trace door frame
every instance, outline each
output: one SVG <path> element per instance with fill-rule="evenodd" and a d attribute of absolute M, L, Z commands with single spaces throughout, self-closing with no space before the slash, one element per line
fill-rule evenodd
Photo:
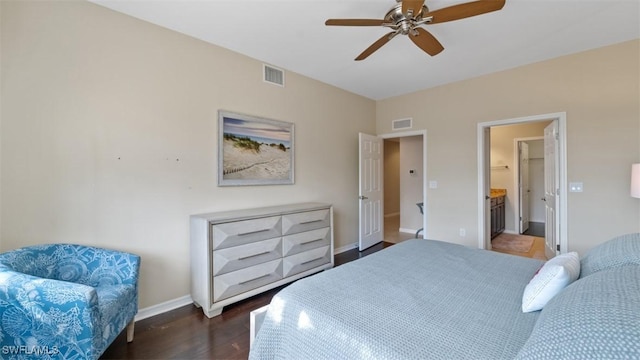
<path fill-rule="evenodd" d="M 491 249 L 490 238 L 486 236 L 485 221 L 490 214 L 485 211 L 486 198 L 485 189 L 486 185 L 485 178 L 485 174 L 490 171 L 490 164 L 485 162 L 485 129 L 490 128 L 495 126 L 519 124 L 531 122 L 546 121 L 558 121 L 559 137 L 558 141 L 559 149 L 559 185 L 559 214 L 560 236 L 558 244 L 560 245 L 560 253 L 564 253 L 568 251 L 567 207 L 567 123 L 566 112 L 559 112 L 522 117 L 477 123 L 477 156 L 478 186 L 477 190 L 478 212 L 478 246 L 482 249 Z"/>
<path fill-rule="evenodd" d="M 422 233 L 422 237 L 423 239 L 427 238 L 427 233 L 428 229 L 427 224 L 427 186 L 428 182 L 427 177 L 427 130 L 426 129 L 420 130 L 405 131 L 390 133 L 376 135 L 383 139 L 399 138 L 403 137 L 418 136 L 422 136 L 423 144 L 423 165 L 423 197 L 422 201 L 424 205 L 423 209 L 424 209 L 422 216 L 422 228 L 424 229 Z"/>
<path fill-rule="evenodd" d="M 522 142 L 541 140 L 544 140 L 544 136 L 535 136 L 531 137 L 523 137 L 514 139 L 514 189 L 519 189 L 520 182 L 519 175 L 520 170 L 519 151 L 519 143 Z M 520 196 L 516 196 L 514 200 L 514 228 L 519 230 L 520 226 L 519 220 L 520 212 Z"/>

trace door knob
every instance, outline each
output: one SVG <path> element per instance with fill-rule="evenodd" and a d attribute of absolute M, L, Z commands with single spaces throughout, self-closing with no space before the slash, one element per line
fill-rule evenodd
<path fill-rule="evenodd" d="M 368 199 L 368 197 L 364 196 L 360 195 L 362 196 L 359 196 L 359 199 L 362 200 Z"/>

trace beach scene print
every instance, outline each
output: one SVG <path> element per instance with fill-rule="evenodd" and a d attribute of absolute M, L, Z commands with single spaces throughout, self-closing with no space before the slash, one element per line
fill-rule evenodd
<path fill-rule="evenodd" d="M 292 134 L 292 124 L 269 121 L 250 120 L 223 116 L 223 180 L 258 180 L 272 183 L 279 180 L 286 181 L 292 179 L 292 156 L 291 152 Z"/>

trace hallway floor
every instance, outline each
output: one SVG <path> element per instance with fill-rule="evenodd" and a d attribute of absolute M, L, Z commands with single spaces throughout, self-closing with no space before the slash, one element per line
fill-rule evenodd
<path fill-rule="evenodd" d="M 526 252 L 521 252 L 504 250 L 492 249 L 494 251 L 504 253 L 531 258 L 542 260 L 546 261 L 547 260 L 545 253 L 545 241 L 544 237 L 534 236 L 533 244 L 530 250 Z M 522 234 L 524 235 L 514 235 L 517 236 L 529 236 Z"/>
<path fill-rule="evenodd" d="M 415 238 L 415 233 L 411 233 L 399 232 L 400 219 L 400 215 L 384 216 L 384 241 L 391 243 L 398 243 L 406 240 Z M 422 233 L 419 234 L 422 236 Z"/>

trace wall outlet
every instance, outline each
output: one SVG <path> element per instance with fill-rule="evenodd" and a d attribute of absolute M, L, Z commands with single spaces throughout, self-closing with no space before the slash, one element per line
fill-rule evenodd
<path fill-rule="evenodd" d="M 466 235 L 466 229 L 464 228 L 460 228 L 459 230 L 459 234 L 461 237 L 465 237 Z"/>

